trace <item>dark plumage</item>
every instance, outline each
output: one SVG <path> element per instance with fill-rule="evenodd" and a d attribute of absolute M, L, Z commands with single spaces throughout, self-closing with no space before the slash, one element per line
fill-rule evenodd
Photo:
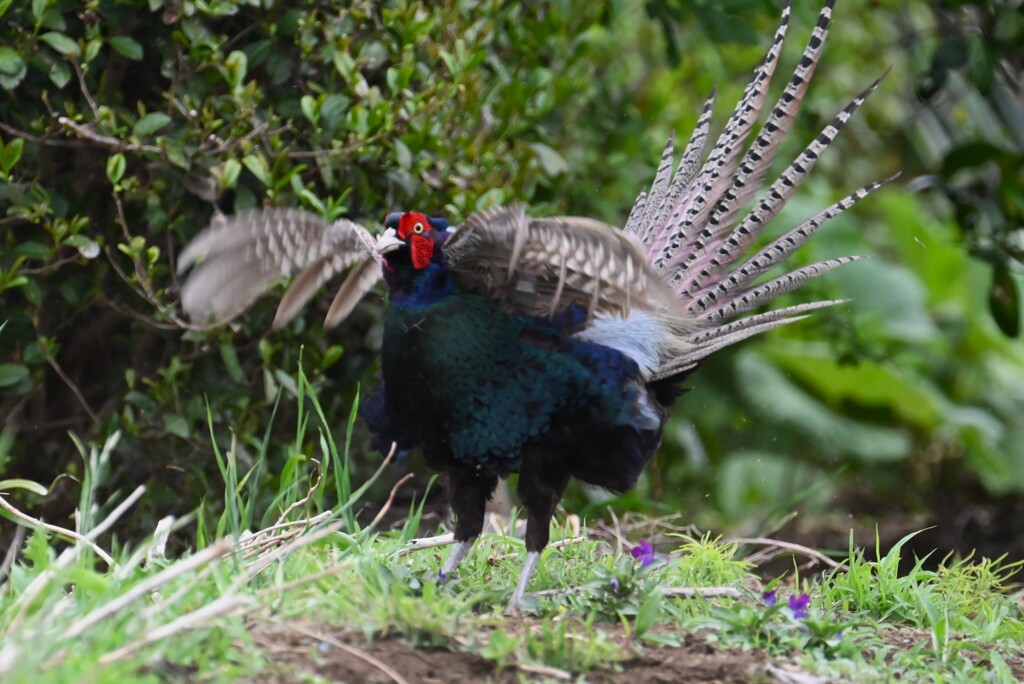
<path fill-rule="evenodd" d="M 374 240 L 362 226 L 344 220 L 329 224 L 306 212 L 272 209 L 219 218 L 181 253 L 180 269 L 199 263 L 183 290 L 182 303 L 192 318 L 221 322 L 237 314 L 281 276 L 298 275 L 279 307 L 275 327 L 289 320 L 330 277 L 352 267 L 328 314 L 328 324 L 338 323 L 382 275 L 390 292 L 382 353 L 382 383 L 361 407 L 381 451 L 395 442 L 402 451 L 421 450 L 430 466 L 446 475 L 458 544 L 441 571 L 442 578 L 455 569 L 481 530 L 485 505 L 499 478 L 518 471 L 520 498 L 527 512 L 527 560 L 510 605 L 515 611 L 548 538 L 550 519 L 570 477 L 618 492 L 631 488 L 659 445 L 668 410 L 682 379 L 715 350 L 798 319 L 835 301 L 812 302 L 739 317 L 854 257 L 830 259 L 763 282 L 758 279 L 804 244 L 822 224 L 883 184 L 871 183 L 810 218 L 755 253 L 747 255 L 764 226 L 776 215 L 877 81 L 852 101 L 808 146 L 741 219 L 738 215 L 759 187 L 802 98 L 821 51 L 831 15 L 831 1 L 824 7 L 797 69 L 746 154 L 741 151 L 762 108 L 788 25 L 788 6 L 772 45 L 706 161 L 700 165 L 710 127 L 710 97 L 677 168 L 670 139 L 650 190 L 641 193 L 622 232 L 583 217 L 528 218 L 520 205 L 476 213 L 454 231 L 442 220 L 411 212 L 389 215 L 383 234 Z"/>

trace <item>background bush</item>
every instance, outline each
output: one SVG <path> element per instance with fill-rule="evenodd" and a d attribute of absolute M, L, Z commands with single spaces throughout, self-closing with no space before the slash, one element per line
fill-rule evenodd
<path fill-rule="evenodd" d="M 209 442 L 237 437 L 243 456 L 266 438 L 287 446 L 295 437 L 295 368 L 303 364 L 339 434 L 344 431 L 359 385 L 371 382 L 381 335 L 381 296 L 370 296 L 339 331 L 321 330 L 329 291 L 285 330 L 269 335 L 273 297 L 223 331 L 191 330 L 178 311 L 175 253 L 218 209 L 229 212 L 260 205 L 300 206 L 332 218 L 351 215 L 374 227 L 388 211 L 414 207 L 460 220 L 477 209 L 522 199 L 536 211 L 592 215 L 620 226 L 641 184 L 648 182 L 669 131 L 687 136 L 704 97 L 717 84 L 720 127 L 773 32 L 780 8 L 765 0 L 682 3 L 650 1 L 502 3 L 496 0 L 408 3 L 230 0 L 0 1 L 0 170 L 1 175 L 0 332 L 0 473 L 58 485 L 42 506 L 50 520 L 68 516 L 81 467 L 66 433 L 97 441 L 120 429 L 109 487 L 149 483 L 151 494 L 130 524 L 149 531 L 158 515 L 218 507 L 219 476 Z M 778 233 L 865 182 L 902 170 L 903 179 L 831 224 L 795 262 L 854 252 L 877 256 L 831 274 L 798 296 L 848 297 L 851 303 L 718 356 L 701 370 L 677 411 L 655 469 L 623 506 L 687 512 L 694 520 L 765 525 L 800 501 L 810 511 L 886 512 L 937 509 L 1024 491 L 1024 355 L 1017 341 L 1024 106 L 1012 80 L 1020 71 L 1020 2 L 840 2 L 826 55 L 778 167 L 795 155 L 850 97 L 891 65 L 894 69 L 776 223 Z M 781 74 L 801 50 L 819 8 L 797 2 Z M 311 438 L 257 474 L 282 479 L 317 451 Z M 378 461 L 357 432 L 354 455 L 369 469 Z M 580 491 L 576 498 L 600 503 L 601 493 Z"/>

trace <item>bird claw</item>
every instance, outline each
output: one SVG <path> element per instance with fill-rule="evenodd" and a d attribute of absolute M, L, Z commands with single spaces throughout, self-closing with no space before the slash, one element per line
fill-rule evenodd
<path fill-rule="evenodd" d="M 518 599 L 520 597 L 513 596 L 503 612 L 506 617 L 517 618 L 521 618 L 523 614 L 521 603 Z"/>

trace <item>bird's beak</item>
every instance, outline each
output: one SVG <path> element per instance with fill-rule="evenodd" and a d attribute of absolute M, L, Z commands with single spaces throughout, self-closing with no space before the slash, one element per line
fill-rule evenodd
<path fill-rule="evenodd" d="M 389 228 L 377 237 L 376 249 L 379 255 L 383 255 L 396 249 L 404 245 L 404 242 L 398 238 L 395 229 Z"/>

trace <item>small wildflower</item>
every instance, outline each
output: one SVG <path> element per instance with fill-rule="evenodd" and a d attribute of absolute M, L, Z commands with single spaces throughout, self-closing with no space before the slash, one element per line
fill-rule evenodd
<path fill-rule="evenodd" d="M 438 579 L 441 584 L 445 583 L 447 579 L 446 575 L 443 571 L 439 571 L 438 574 Z"/>
<path fill-rule="evenodd" d="M 647 540 L 640 540 L 637 546 L 634 546 L 631 550 L 631 554 L 635 559 L 639 560 L 642 566 L 646 566 L 653 562 L 654 552 L 653 548 Z"/>
<path fill-rule="evenodd" d="M 777 595 L 775 590 L 771 590 L 763 593 L 762 597 L 767 607 L 771 608 L 776 605 L 777 601 Z"/>
<path fill-rule="evenodd" d="M 793 618 L 800 619 L 806 617 L 810 602 L 810 598 L 808 594 L 805 593 L 798 596 L 792 594 L 789 598 L 789 607 L 793 614 Z"/>
<path fill-rule="evenodd" d="M 620 588 L 620 584 L 617 578 L 612 577 L 609 583 L 611 587 L 613 590 L 617 590 Z"/>

